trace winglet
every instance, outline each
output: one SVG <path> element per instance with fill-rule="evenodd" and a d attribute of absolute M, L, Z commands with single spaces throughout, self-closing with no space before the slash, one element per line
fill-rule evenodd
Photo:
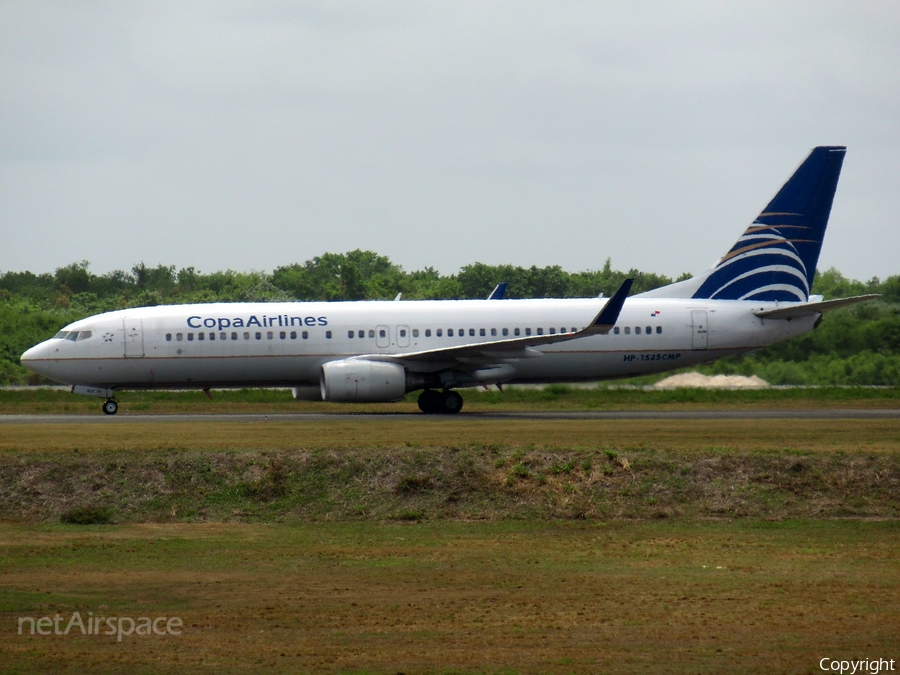
<path fill-rule="evenodd" d="M 498 284 L 493 290 L 487 298 L 489 300 L 500 300 L 504 298 L 508 282 L 504 281 Z"/>
<path fill-rule="evenodd" d="M 591 324 L 585 331 L 590 334 L 605 334 L 609 332 L 616 322 L 625 302 L 627 296 L 635 279 L 626 279 L 610 298 Z"/>

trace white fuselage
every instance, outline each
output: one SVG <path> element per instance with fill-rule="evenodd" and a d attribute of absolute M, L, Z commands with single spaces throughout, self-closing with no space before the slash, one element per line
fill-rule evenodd
<path fill-rule="evenodd" d="M 607 302 L 601 299 L 235 303 L 163 306 L 114 311 L 77 321 L 63 329 L 66 336 L 48 340 L 27 351 L 21 359 L 30 369 L 58 382 L 119 389 L 228 387 L 249 386 L 318 386 L 323 363 L 359 356 L 408 354 L 532 335 L 580 331 Z M 676 369 L 763 347 L 812 329 L 818 314 L 790 321 L 761 319 L 752 312 L 776 307 L 776 303 L 629 297 L 611 332 L 537 347 L 514 358 L 504 359 L 503 383 L 579 382 L 626 377 Z M 432 359 L 414 364 L 419 372 L 433 372 L 461 366 Z"/>

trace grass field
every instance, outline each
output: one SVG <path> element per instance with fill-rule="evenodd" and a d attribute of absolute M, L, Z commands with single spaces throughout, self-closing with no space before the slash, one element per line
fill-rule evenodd
<path fill-rule="evenodd" d="M 131 400 L 131 418 L 110 423 L 0 424 L 0 673 L 461 673 L 818 673 L 820 659 L 900 659 L 900 421 L 889 419 L 650 420 L 438 418 L 410 415 L 342 419 L 169 422 L 141 420 L 142 415 L 180 410 L 294 412 L 299 404 L 263 394 L 231 392 L 210 402 L 162 392 Z M 825 403 L 793 391 L 782 398 L 756 398 L 756 392 L 730 392 L 714 401 L 638 398 L 649 409 L 894 407 L 893 390 L 847 390 Z M 184 624 L 181 635 L 82 635 L 77 627 L 68 635 L 18 635 L 20 617 L 70 617 L 178 617 Z M 85 410 L 70 410 L 71 394 L 2 393 L 3 411 L 99 413 L 93 399 Z M 591 401 L 562 388 L 544 404 L 548 409 L 590 409 Z M 627 389 L 603 400 L 610 408 L 635 406 Z M 497 403 L 468 401 L 489 411 Z M 542 408 L 533 398 L 524 409 Z"/>
<path fill-rule="evenodd" d="M 897 522 L 874 522 L 560 523 L 509 521 L 494 523 L 256 525 L 194 524 L 28 528 L 0 525 L 2 580 L 0 673 L 90 672 L 95 673 L 601 673 L 605 672 L 732 673 L 817 673 L 820 658 L 895 658 L 900 656 Z M 66 623 L 76 610 L 83 616 L 180 617 L 185 627 L 180 635 L 144 636 L 69 635 L 17 635 L 17 617 L 63 616 Z"/>

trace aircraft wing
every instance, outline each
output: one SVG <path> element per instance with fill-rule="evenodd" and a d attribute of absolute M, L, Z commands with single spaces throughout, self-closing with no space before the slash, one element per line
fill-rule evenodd
<path fill-rule="evenodd" d="M 804 317 L 871 300 L 881 296 L 877 294 L 869 294 L 867 295 L 857 296 L 820 302 L 806 303 L 768 310 L 754 312 L 755 315 L 761 318 L 788 320 Z"/>
<path fill-rule="evenodd" d="M 529 336 L 398 354 L 370 354 L 362 355 L 352 358 L 371 361 L 460 363 L 479 364 L 502 362 L 523 358 L 539 357 L 543 354 L 534 347 L 563 342 L 584 337 L 608 333 L 616 323 L 634 279 L 626 279 L 598 313 L 583 329 L 573 332 Z"/>

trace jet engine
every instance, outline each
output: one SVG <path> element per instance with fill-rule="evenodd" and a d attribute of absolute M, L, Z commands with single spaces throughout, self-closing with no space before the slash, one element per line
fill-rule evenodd
<path fill-rule="evenodd" d="M 407 391 L 407 373 L 401 365 L 385 362 L 349 359 L 324 363 L 321 372 L 321 396 L 323 401 L 342 402 L 390 402 L 402 399 Z"/>

